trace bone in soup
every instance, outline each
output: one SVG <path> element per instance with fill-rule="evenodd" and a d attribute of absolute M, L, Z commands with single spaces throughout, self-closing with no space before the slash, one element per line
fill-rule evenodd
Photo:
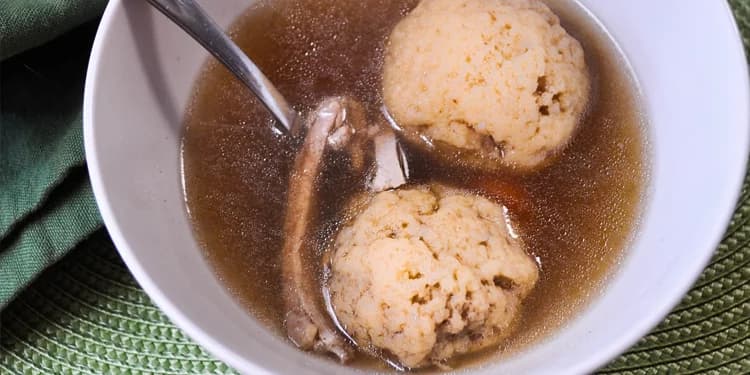
<path fill-rule="evenodd" d="M 220 65 L 210 60 L 199 77 L 187 115 L 183 146 L 183 166 L 187 207 L 198 239 L 218 277 L 250 313 L 276 333 L 304 349 L 333 354 L 351 365 L 372 369 L 456 368 L 515 352 L 554 332 L 596 295 L 615 268 L 635 230 L 647 176 L 645 128 L 632 75 L 607 34 L 570 0 L 548 1 L 551 10 L 536 0 L 310 1 L 257 1 L 229 30 L 233 38 L 307 120 L 292 134 L 279 133 L 262 105 Z M 404 185 L 377 186 L 372 181 L 380 166 L 374 134 L 388 133 L 393 126 L 409 166 Z M 321 145 L 325 146 L 318 164 L 310 164 L 311 136 L 329 108 L 339 108 L 341 116 Z M 366 124 L 354 132 L 354 117 Z M 341 139 L 348 139 L 348 146 L 334 146 Z M 350 129 L 347 138 L 335 129 Z"/>

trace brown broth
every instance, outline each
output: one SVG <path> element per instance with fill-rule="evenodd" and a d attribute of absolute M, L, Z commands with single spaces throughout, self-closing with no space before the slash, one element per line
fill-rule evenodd
<path fill-rule="evenodd" d="M 553 164 L 533 174 L 497 173 L 497 177 L 522 188 L 526 195 L 523 211 L 510 212 L 531 253 L 542 261 L 541 280 L 523 307 L 521 329 L 504 346 L 505 350 L 467 357 L 460 361 L 466 365 L 491 356 L 511 353 L 547 336 L 572 317 L 600 291 L 607 276 L 612 273 L 635 230 L 647 179 L 645 128 L 633 79 L 622 57 L 606 34 L 569 0 L 547 1 L 561 18 L 566 29 L 583 44 L 593 83 L 591 105 L 574 140 Z M 277 334 L 282 335 L 282 303 L 280 293 L 280 252 L 288 176 L 298 144 L 272 131 L 272 119 L 256 99 L 220 65 L 210 60 L 199 77 L 186 118 L 183 145 L 183 161 L 186 198 L 195 233 L 218 277 L 246 309 Z M 306 112 L 325 96 L 348 95 L 364 103 L 372 116 L 379 116 L 381 63 L 385 39 L 393 27 L 418 1 L 414 0 L 375 0 L 353 1 L 329 0 L 258 0 L 229 31 L 236 42 L 251 57 L 298 110 Z M 348 174 L 348 159 L 333 155 L 327 158 L 321 185 L 316 249 L 335 234 L 346 200 L 362 188 L 358 177 Z M 446 168 L 418 150 L 410 150 L 410 167 L 415 181 L 433 181 L 468 188 L 462 183 L 476 174 L 460 168 Z M 362 357 L 356 365 L 382 370 L 388 369 L 384 364 Z"/>

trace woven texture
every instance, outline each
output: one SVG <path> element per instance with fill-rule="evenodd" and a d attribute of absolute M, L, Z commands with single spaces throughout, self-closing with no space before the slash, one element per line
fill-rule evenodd
<path fill-rule="evenodd" d="M 231 373 L 227 366 L 211 358 L 197 345 L 193 343 L 156 308 L 134 280 L 120 259 L 106 233 L 102 230 L 83 243 L 79 247 L 31 286 L 2 313 L 2 334 L 0 338 L 0 374 L 120 374 L 182 374 Z"/>
<path fill-rule="evenodd" d="M 99 231 L 38 280 L 3 311 L 0 323 L 0 374 L 217 374 L 234 373 L 229 367 L 213 359 L 169 322 L 137 285 L 121 261 L 104 231 Z M 599 371 L 605 374 L 750 374 L 750 176 L 745 182 L 741 198 L 726 234 L 711 263 L 678 307 L 651 333 L 630 350 Z M 746 47 L 750 41 L 750 0 L 732 0 L 732 4 L 742 29 Z"/>
<path fill-rule="evenodd" d="M 84 238 L 100 227 L 101 223 L 84 166 L 84 158 L 81 114 L 84 81 L 88 58 L 96 23 L 89 23 L 40 48 L 0 61 L 0 174 L 0 309 L 25 286 L 43 270 L 58 260 Z M 24 36 L 34 41 L 56 36 L 55 30 L 26 32 L 24 26 L 4 24 L 14 19 L 10 12 L 21 9 L 34 10 L 34 17 L 45 14 L 52 20 L 64 6 L 75 9 L 80 2 L 67 0 L 34 3 L 26 0 L 0 0 L 0 43 Z M 74 26 L 77 19 L 67 20 L 66 26 Z M 32 18 L 28 22 L 46 23 Z M 33 4 L 33 7 L 24 8 L 23 4 Z M 88 17 L 82 13 L 78 17 Z"/>
<path fill-rule="evenodd" d="M 28 49 L 35 47 L 48 41 L 101 14 L 106 4 L 107 0 L 87 0 L 83 1 L 69 0 L 2 0 L 0 14 L 0 59 L 6 58 Z"/>

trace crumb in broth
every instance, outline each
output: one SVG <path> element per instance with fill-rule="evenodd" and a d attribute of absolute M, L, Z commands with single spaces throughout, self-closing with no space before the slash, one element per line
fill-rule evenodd
<path fill-rule="evenodd" d="M 492 356 L 510 354 L 556 331 L 597 294 L 608 274 L 614 270 L 636 227 L 647 176 L 645 128 L 633 79 L 623 59 L 603 30 L 570 0 L 548 1 L 567 29 L 584 47 L 593 87 L 589 108 L 572 143 L 551 166 L 527 175 L 499 172 L 496 177 L 523 188 L 528 198 L 523 211 L 510 213 L 530 252 L 542 263 L 539 283 L 523 305 L 521 328 L 498 350 L 461 357 L 453 365 L 472 365 Z M 283 304 L 278 290 L 281 286 L 280 254 L 288 177 L 299 144 L 273 131 L 271 117 L 252 94 L 215 61 L 208 62 L 199 77 L 185 123 L 183 159 L 186 200 L 195 233 L 218 277 L 247 310 L 274 332 L 283 337 Z M 297 0 L 257 1 L 232 27 L 231 36 L 298 110 L 306 113 L 325 96 L 348 95 L 364 104 L 372 118 L 381 115 L 380 73 L 386 39 L 394 25 L 418 3 L 414 0 L 311 1 Z M 327 156 L 319 190 L 320 200 L 313 249 L 324 249 L 338 229 L 347 200 L 362 190 L 361 176 L 350 174 L 346 157 L 334 153 Z M 447 168 L 417 149 L 408 148 L 414 182 L 438 182 L 460 187 L 476 173 L 459 168 Z M 381 361 L 361 354 L 353 365 L 383 371 L 390 369 Z M 318 250 L 309 261 L 318 265 L 322 250 Z"/>

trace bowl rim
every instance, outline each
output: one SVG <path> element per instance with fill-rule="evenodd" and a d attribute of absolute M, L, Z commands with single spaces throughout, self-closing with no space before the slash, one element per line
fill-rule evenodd
<path fill-rule="evenodd" d="M 92 48 L 86 78 L 84 92 L 83 115 L 84 145 L 88 171 L 95 199 L 105 226 L 122 259 L 139 284 L 155 304 L 172 322 L 209 353 L 232 367 L 259 373 L 268 374 L 273 373 L 261 363 L 252 362 L 245 359 L 231 348 L 223 344 L 181 312 L 145 270 L 125 238 L 118 224 L 103 182 L 96 144 L 94 137 L 94 106 L 96 95 L 95 79 L 98 75 L 101 57 L 106 49 L 105 40 L 122 0 L 114 0 L 109 2 L 101 19 Z M 681 301 L 708 264 L 721 240 L 734 212 L 735 205 L 740 196 L 748 165 L 747 158 L 739 163 L 743 168 L 736 171 L 732 181 L 734 193 L 724 198 L 723 220 L 716 220 L 714 226 L 706 229 L 706 238 L 711 240 L 712 247 L 703 251 L 703 258 L 693 263 L 694 269 L 684 271 L 686 276 L 672 292 L 671 297 L 663 300 L 660 306 L 653 306 L 651 314 L 646 314 L 634 325 L 629 335 L 620 337 L 571 369 L 573 373 L 590 373 L 627 350 L 663 320 L 674 307 Z M 744 58 L 736 83 L 743 105 L 738 109 L 736 120 L 744 125 L 745 134 L 737 142 L 744 155 L 748 155 L 750 148 L 750 75 L 742 35 L 729 3 L 725 1 L 717 5 L 722 6 L 734 42 L 732 48 L 735 54 Z"/>

